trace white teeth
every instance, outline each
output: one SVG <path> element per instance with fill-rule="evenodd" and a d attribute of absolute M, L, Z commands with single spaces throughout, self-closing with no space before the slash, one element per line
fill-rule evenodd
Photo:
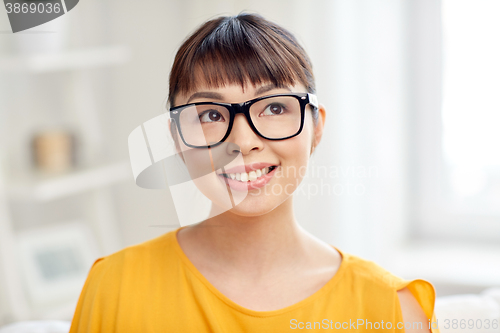
<path fill-rule="evenodd" d="M 259 178 L 269 173 L 269 167 L 264 168 L 252 171 L 248 173 L 244 172 L 240 173 L 234 173 L 226 174 L 226 177 L 235 180 L 243 182 L 252 181 L 254 181 Z"/>
<path fill-rule="evenodd" d="M 249 178 L 249 177 L 248 173 L 241 173 L 241 181 L 243 182 L 247 182 Z"/>

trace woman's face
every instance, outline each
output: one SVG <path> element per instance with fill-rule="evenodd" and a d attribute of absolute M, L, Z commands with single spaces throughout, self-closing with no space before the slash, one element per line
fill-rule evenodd
<path fill-rule="evenodd" d="M 191 149 L 185 145 L 181 139 L 177 138 L 184 160 L 191 175 L 200 173 L 199 169 L 208 163 L 214 172 L 202 177 L 193 177 L 195 184 L 202 193 L 210 199 L 219 212 L 230 210 L 232 213 L 243 216 L 259 216 L 271 211 L 289 199 L 304 177 L 311 152 L 321 138 L 324 120 L 324 108 L 320 107 L 318 123 L 314 126 L 310 106 L 307 106 L 303 130 L 298 136 L 284 140 L 268 140 L 261 137 L 254 132 L 243 114 L 236 114 L 231 132 L 222 145 L 211 149 Z M 202 86 L 195 91 L 176 96 L 176 105 L 199 102 L 241 103 L 258 97 L 283 93 L 302 93 L 307 92 L 302 84 L 279 89 L 270 83 L 254 86 L 248 83 L 244 88 L 237 84 L 217 88 L 210 88 Z M 222 170 L 218 166 L 220 160 L 230 161 Z M 216 117 L 208 121 L 221 121 Z M 223 154 L 233 154 L 229 158 Z"/>

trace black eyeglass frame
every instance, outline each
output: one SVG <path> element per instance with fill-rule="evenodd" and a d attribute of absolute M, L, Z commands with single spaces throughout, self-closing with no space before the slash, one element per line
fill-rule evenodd
<path fill-rule="evenodd" d="M 317 98 L 314 94 L 308 93 L 287 93 L 283 94 L 276 94 L 259 97 L 245 102 L 239 103 L 202 102 L 191 103 L 169 108 L 171 119 L 174 119 L 177 129 L 184 144 L 189 147 L 202 149 L 214 147 L 225 141 L 231 132 L 236 114 L 240 113 L 244 114 L 251 128 L 256 134 L 265 139 L 277 141 L 280 140 L 285 140 L 299 135 L 303 129 L 305 116 L 306 106 L 311 105 L 315 111 L 319 108 Z M 299 102 L 301 109 L 301 123 L 299 129 L 295 134 L 282 138 L 269 138 L 261 134 L 256 128 L 251 119 L 249 110 L 250 110 L 251 105 L 259 101 L 274 97 L 295 97 Z M 196 146 L 187 143 L 182 133 L 179 118 L 182 111 L 188 107 L 195 106 L 197 105 L 214 105 L 226 107 L 230 113 L 230 117 L 227 131 L 223 138 L 218 142 L 212 145 Z"/>

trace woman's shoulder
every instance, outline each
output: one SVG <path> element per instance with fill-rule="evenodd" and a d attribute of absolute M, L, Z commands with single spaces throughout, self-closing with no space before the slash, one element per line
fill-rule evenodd
<path fill-rule="evenodd" d="M 176 230 L 173 230 L 154 238 L 144 242 L 126 247 L 114 253 L 96 259 L 91 269 L 91 273 L 95 274 L 112 274 L 112 272 L 121 274 L 129 270 L 137 272 L 149 265 L 154 265 L 160 262 L 166 263 L 173 259 L 174 252 L 173 245 Z"/>
<path fill-rule="evenodd" d="M 367 288 L 375 287 L 397 291 L 407 288 L 414 294 L 416 298 L 422 297 L 423 298 L 433 298 L 435 294 L 433 285 L 428 281 L 421 279 L 405 279 L 397 275 L 392 273 L 373 261 L 364 259 L 360 257 L 351 254 L 345 253 L 337 249 L 341 254 L 346 264 L 346 274 L 351 275 L 346 280 L 359 286 L 364 286 Z"/>
<path fill-rule="evenodd" d="M 404 288 L 408 281 L 390 272 L 373 261 L 362 258 L 358 256 L 343 252 L 337 249 L 341 254 L 346 267 L 346 273 L 350 275 L 349 280 L 357 284 L 364 284 L 373 286 L 375 285 L 396 290 Z"/>
<path fill-rule="evenodd" d="M 361 258 L 357 256 L 342 252 L 337 249 L 341 254 L 346 264 L 346 273 L 348 278 L 344 279 L 345 283 L 352 283 L 354 288 L 358 290 L 368 290 L 371 295 L 379 293 L 385 294 L 390 293 L 395 294 L 399 292 L 404 292 L 409 291 L 419 304 L 429 319 L 433 316 L 434 303 L 435 299 L 435 291 L 433 285 L 428 281 L 421 279 L 404 279 L 390 272 L 376 263 L 372 261 Z"/>
<path fill-rule="evenodd" d="M 161 275 L 174 265 L 175 255 L 172 246 L 172 240 L 175 235 L 175 231 L 170 231 L 160 236 L 142 243 L 130 246 L 109 255 L 96 259 L 89 271 L 81 296 L 80 303 L 86 299 L 103 298 L 103 302 L 108 302 L 104 298 L 116 298 L 124 290 L 138 289 L 140 285 L 145 286 L 143 282 L 155 276 Z"/>
<path fill-rule="evenodd" d="M 144 295 L 154 295 L 158 293 L 157 287 L 162 285 L 160 279 L 168 277 L 168 273 L 175 265 L 175 250 L 172 245 L 175 235 L 175 231 L 170 231 L 160 236 L 142 243 L 127 247 L 112 254 L 97 259 L 94 263 L 89 272 L 80 296 L 74 315 L 70 332 L 116 331 L 116 319 L 120 309 L 132 309 L 138 313 L 137 307 L 144 306 Z"/>
<path fill-rule="evenodd" d="M 370 260 L 365 259 L 355 255 L 339 251 L 341 253 L 343 260 L 346 264 L 347 268 L 347 273 L 351 275 L 350 278 L 356 283 L 373 284 L 386 286 L 392 288 L 397 287 L 403 280 L 398 276 L 393 274 L 375 262 Z"/>

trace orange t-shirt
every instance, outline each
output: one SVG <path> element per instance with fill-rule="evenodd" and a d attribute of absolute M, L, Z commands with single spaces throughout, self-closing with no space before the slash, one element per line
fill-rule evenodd
<path fill-rule="evenodd" d="M 209 332 L 224 333 L 247 332 L 272 333 L 304 330 L 308 332 L 328 330 L 370 332 L 378 332 L 382 329 L 386 332 L 404 332 L 402 315 L 397 291 L 405 287 L 410 290 L 423 309 L 428 319 L 433 318 L 435 294 L 431 284 L 423 280 L 407 281 L 393 275 L 374 263 L 340 251 L 342 262 L 335 276 L 317 292 L 296 304 L 275 311 L 256 311 L 245 308 L 232 301 L 220 292 L 196 269 L 183 252 L 177 241 L 176 235 L 177 229 L 149 241 L 125 249 L 97 260 L 92 267 L 80 296 L 69 333 L 98 332 L 194 332 L 198 333 Z"/>

